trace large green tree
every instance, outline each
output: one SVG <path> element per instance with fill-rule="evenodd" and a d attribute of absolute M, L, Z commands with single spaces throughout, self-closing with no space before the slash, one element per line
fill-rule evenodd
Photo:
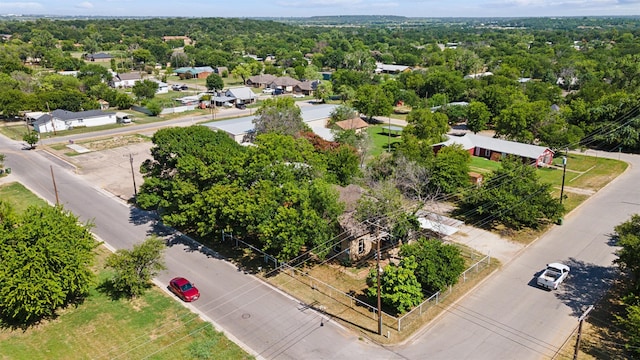
<path fill-rule="evenodd" d="M 420 238 L 417 242 L 410 244 L 402 245 L 400 252 L 401 257 L 414 257 L 417 264 L 414 273 L 422 288 L 426 292 L 430 294 L 443 290 L 448 286 L 455 285 L 458 281 L 460 276 L 465 269 L 465 263 L 459 248 L 454 245 L 446 244 L 439 240 L 435 239 Z"/>
<path fill-rule="evenodd" d="M 634 214 L 629 220 L 616 226 L 614 229 L 618 240 L 617 245 L 621 247 L 617 252 L 618 257 L 615 261 L 623 272 L 629 275 L 633 284 L 634 288 L 639 288 L 638 285 L 640 282 L 640 214 Z"/>
<path fill-rule="evenodd" d="M 626 329 L 625 335 L 629 338 L 628 349 L 637 355 L 640 355 L 640 298 L 639 294 L 640 286 L 640 214 L 634 214 L 630 219 L 618 225 L 614 228 L 617 239 L 617 245 L 621 247 L 617 252 L 618 258 L 614 261 L 619 267 L 622 272 L 627 275 L 630 283 L 629 293 L 622 298 L 625 305 L 626 315 L 617 315 L 617 322 Z"/>
<path fill-rule="evenodd" d="M 472 131 L 474 134 L 486 129 L 488 124 L 490 120 L 491 115 L 487 107 L 484 103 L 477 101 L 473 101 L 469 103 L 467 111 L 467 126 L 468 130 Z"/>
<path fill-rule="evenodd" d="M 305 245 L 320 257 L 329 252 L 327 241 L 335 235 L 337 230 L 337 217 L 342 211 L 337 192 L 327 180 L 333 178 L 327 174 L 327 161 L 324 154 L 318 153 L 305 137 L 296 138 L 272 132 L 256 136 L 254 147 L 241 147 L 222 132 L 214 132 L 204 126 L 161 130 L 154 135 L 153 159 L 144 163 L 141 169 L 146 178 L 138 197 L 138 202 L 142 207 L 160 209 L 163 221 L 184 231 L 196 233 L 201 236 L 208 236 L 223 229 L 250 242 L 284 261 L 294 258 Z"/>
<path fill-rule="evenodd" d="M 413 307 L 420 304 L 423 299 L 423 294 L 421 286 L 415 274 L 418 265 L 414 257 L 410 256 L 404 258 L 399 265 L 390 264 L 384 267 L 380 276 L 381 290 L 381 300 L 384 306 L 388 307 L 394 310 L 399 314 L 409 311 Z M 377 297 L 377 273 L 378 269 L 372 269 L 367 278 L 367 282 L 369 286 L 366 292 L 369 298 L 373 300 Z"/>
<path fill-rule="evenodd" d="M 94 257 L 94 249 L 98 244 L 90 233 L 91 223 L 81 224 L 78 218 L 61 207 L 33 206 L 20 215 L 13 214 L 9 207 L 1 204 L 0 217 L 0 278 L 4 280 L 0 290 L 0 315 L 9 323 L 24 325 L 31 324 L 47 317 L 54 315 L 57 309 L 81 301 L 88 293 L 94 279 L 91 269 Z"/>
<path fill-rule="evenodd" d="M 140 81 L 138 81 L 133 85 L 132 90 L 133 94 L 139 99 L 137 100 L 153 99 L 158 89 L 158 83 L 147 79 Z"/>
<path fill-rule="evenodd" d="M 486 226 L 501 223 L 508 227 L 518 229 L 523 227 L 538 228 L 544 224 L 554 220 L 564 212 L 563 207 L 558 200 L 551 196 L 551 185 L 540 181 L 535 168 L 522 162 L 520 158 L 508 156 L 501 161 L 502 167 L 486 177 L 484 182 L 480 188 L 467 191 L 463 196 L 460 205 L 461 210 L 471 219 L 477 223 Z"/>
<path fill-rule="evenodd" d="M 379 85 L 364 85 L 357 89 L 353 105 L 359 112 L 371 119 L 375 116 L 388 116 L 393 111 L 393 100 Z"/>
<path fill-rule="evenodd" d="M 145 290 L 151 286 L 150 280 L 157 275 L 160 271 L 165 269 L 163 254 L 166 247 L 164 241 L 157 237 L 149 237 L 141 243 L 135 244 L 131 250 L 125 249 L 120 249 L 108 257 L 106 262 L 106 266 L 112 268 L 115 272 L 113 276 L 110 280 L 110 284 L 114 291 L 119 294 L 123 294 L 129 297 L 135 297 L 143 294 Z"/>
<path fill-rule="evenodd" d="M 208 90 L 222 90 L 224 87 L 224 81 L 218 74 L 212 73 L 206 78 L 206 85 Z"/>
<path fill-rule="evenodd" d="M 256 112 L 256 117 L 253 121 L 255 128 L 255 135 L 272 132 L 280 134 L 296 136 L 303 131 L 309 130 L 308 126 L 303 122 L 300 108 L 296 106 L 293 98 L 287 97 L 279 97 L 265 100 L 261 106 Z"/>
<path fill-rule="evenodd" d="M 469 176 L 471 157 L 468 151 L 458 145 L 456 146 L 448 146 L 441 148 L 434 160 L 428 164 L 430 177 L 428 185 L 431 194 L 456 194 L 462 189 L 467 187 L 470 183 Z"/>

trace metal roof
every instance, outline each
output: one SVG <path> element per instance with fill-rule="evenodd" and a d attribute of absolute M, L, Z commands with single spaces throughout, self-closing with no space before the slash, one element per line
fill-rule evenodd
<path fill-rule="evenodd" d="M 253 120 L 257 117 L 254 115 L 234 119 L 210 122 L 201 124 L 215 130 L 222 130 L 235 136 L 244 134 L 254 129 Z M 301 107 L 301 115 L 304 122 L 308 122 L 316 120 L 329 118 L 330 114 L 337 106 L 335 105 L 323 104 L 325 105 L 307 106 Z M 325 138 L 322 134 L 316 133 L 324 138 Z"/>
<path fill-rule="evenodd" d="M 248 87 L 238 87 L 234 88 L 229 88 L 226 93 L 227 96 L 229 96 L 242 100 L 251 100 L 257 98 L 257 95 Z"/>
<path fill-rule="evenodd" d="M 511 154 L 533 159 L 537 159 L 546 151 L 552 151 L 546 147 L 504 140 L 496 138 L 468 133 L 461 137 L 446 135 L 450 139 L 440 144 L 447 146 L 447 145 L 458 144 L 462 145 L 464 149 L 468 150 L 475 147 L 486 149 L 507 154 Z"/>

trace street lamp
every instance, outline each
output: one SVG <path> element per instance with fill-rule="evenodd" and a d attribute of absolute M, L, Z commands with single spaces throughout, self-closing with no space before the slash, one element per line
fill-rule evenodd
<path fill-rule="evenodd" d="M 560 204 L 562 204 L 563 200 L 563 195 L 565 180 L 566 171 L 567 157 L 565 156 L 562 157 L 563 171 L 562 184 L 561 189 L 560 200 Z"/>

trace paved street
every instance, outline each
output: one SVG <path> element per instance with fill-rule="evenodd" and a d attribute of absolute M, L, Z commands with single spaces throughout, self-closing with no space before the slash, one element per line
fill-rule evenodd
<path fill-rule="evenodd" d="M 630 169 L 566 218 L 563 226 L 557 226 L 455 305 L 406 344 L 392 348 L 384 348 L 361 340 L 354 334 L 331 321 L 320 323 L 321 315 L 237 269 L 228 262 L 221 260 L 175 235 L 167 254 L 168 270 L 157 279 L 163 284 L 176 275 L 183 275 L 193 280 L 202 291 L 202 298 L 191 306 L 260 358 L 275 359 L 326 359 L 359 358 L 382 359 L 404 358 L 415 359 L 535 359 L 552 357 L 577 324 L 577 318 L 587 306 L 596 302 L 603 294 L 615 273 L 611 265 L 615 249 L 608 238 L 614 226 L 627 219 L 631 214 L 640 212 L 640 189 L 637 185 L 640 174 L 640 157 L 615 153 L 613 157 L 632 162 Z M 130 208 L 112 194 L 101 189 L 99 184 L 84 179 L 59 160 L 44 156 L 43 152 L 22 150 L 23 145 L 0 136 L 0 152 L 6 155 L 5 167 L 12 167 L 11 179 L 22 183 L 50 202 L 55 202 L 50 167 L 54 171 L 60 202 L 83 219 L 95 221 L 94 232 L 112 248 L 128 248 L 152 232 L 163 232 L 149 214 Z M 548 292 L 532 286 L 536 273 L 551 261 L 566 261 L 572 268 L 572 274 L 559 292 Z"/>
<path fill-rule="evenodd" d="M 399 348 L 397 352 L 411 359 L 427 358 L 432 359 L 547 359 L 553 357 L 578 324 L 578 318 L 588 306 L 597 302 L 609 286 L 616 273 L 612 265 L 615 249 L 610 238 L 614 226 L 626 220 L 634 213 L 640 213 L 640 189 L 637 185 L 640 178 L 640 156 L 623 154 L 622 159 L 633 164 L 625 173 L 564 219 L 564 225 L 555 227 L 487 281 L 456 304 L 409 343 Z M 535 287 L 535 278 L 545 264 L 554 261 L 566 262 L 571 268 L 571 273 L 559 291 L 549 292 Z M 598 152 L 598 156 L 609 156 L 617 159 L 618 154 L 606 154 Z"/>

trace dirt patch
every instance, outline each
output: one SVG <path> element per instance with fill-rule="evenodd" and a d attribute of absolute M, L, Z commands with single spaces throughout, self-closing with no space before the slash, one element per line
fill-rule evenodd
<path fill-rule="evenodd" d="M 92 140 L 85 142 L 80 143 L 85 147 L 94 151 L 98 151 L 136 144 L 150 141 L 148 138 L 140 135 L 135 134 L 133 135 L 128 135 L 116 136 L 108 138 L 95 140 Z"/>
<path fill-rule="evenodd" d="M 69 149 L 63 146 L 63 150 L 56 150 L 55 145 L 47 149 L 60 158 L 76 166 L 78 174 L 86 178 L 90 182 L 124 200 L 130 200 L 134 195 L 134 180 L 136 191 L 141 186 L 144 180 L 140 171 L 141 164 L 146 160 L 152 158 L 150 150 L 153 145 L 147 137 L 138 135 L 128 135 L 105 139 L 100 139 L 83 142 L 82 146 L 92 149 L 89 153 L 71 155 L 66 153 Z"/>

